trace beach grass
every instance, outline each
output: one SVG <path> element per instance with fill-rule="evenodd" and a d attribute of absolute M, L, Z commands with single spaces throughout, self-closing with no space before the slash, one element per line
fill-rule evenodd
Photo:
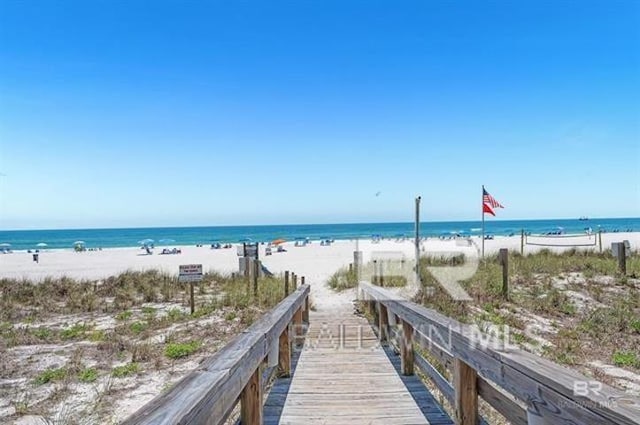
<path fill-rule="evenodd" d="M 465 323 L 480 325 L 486 323 L 510 326 L 513 340 L 525 348 L 561 363 L 585 367 L 595 360 L 636 371 L 640 370 L 640 361 L 627 354 L 639 351 L 640 341 L 640 254 L 633 251 L 627 261 L 627 276 L 620 275 L 617 260 L 608 253 L 574 250 L 558 253 L 542 250 L 536 253 L 524 256 L 514 252 L 509 253 L 509 297 L 505 299 L 502 293 L 502 268 L 496 255 L 481 261 L 475 276 L 460 283 L 472 298 L 473 302 L 454 301 L 427 270 L 428 265 L 444 263 L 454 265 L 453 260 L 422 258 L 420 265 L 423 287 L 416 297 L 416 301 Z M 533 323 L 548 324 L 552 329 L 540 332 L 542 343 L 528 336 L 527 326 Z"/>
<path fill-rule="evenodd" d="M 357 287 L 360 280 L 366 280 L 371 282 L 376 285 L 387 287 L 402 287 L 407 285 L 406 270 L 405 264 L 398 261 L 388 261 L 385 265 L 385 273 L 380 277 L 380 265 L 373 262 L 369 262 L 363 265 L 360 271 L 360 277 L 354 267 L 345 267 L 340 269 L 330 276 L 327 282 L 328 286 L 337 291 L 342 291 L 348 289 Z"/>

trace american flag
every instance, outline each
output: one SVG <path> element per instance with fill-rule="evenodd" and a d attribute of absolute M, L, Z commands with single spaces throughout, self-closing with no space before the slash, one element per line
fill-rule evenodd
<path fill-rule="evenodd" d="M 488 205 L 493 208 L 503 208 L 505 207 L 501 204 L 483 188 L 483 203 Z"/>

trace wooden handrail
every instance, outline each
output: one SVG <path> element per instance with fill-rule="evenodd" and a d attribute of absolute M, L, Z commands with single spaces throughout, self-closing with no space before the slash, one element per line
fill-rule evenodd
<path fill-rule="evenodd" d="M 224 422 L 240 400 L 242 404 L 241 408 L 242 422 L 250 425 L 262 423 L 262 374 L 260 367 L 262 363 L 269 355 L 279 351 L 277 363 L 288 368 L 290 360 L 281 357 L 290 355 L 290 350 L 277 350 L 283 343 L 284 338 L 290 343 L 289 324 L 301 325 L 296 321 L 301 319 L 304 308 L 308 306 L 309 285 L 302 285 L 276 306 L 210 358 L 201 363 L 199 367 L 182 379 L 167 392 L 157 396 L 127 419 L 124 423 L 129 425 L 156 424 L 220 424 Z"/>
<path fill-rule="evenodd" d="M 384 306 L 390 317 L 399 319 L 391 322 L 402 327 L 409 325 L 413 330 L 413 341 L 446 363 L 450 371 L 455 372 L 454 366 L 459 367 L 460 376 L 471 376 L 472 369 L 477 375 L 476 385 L 471 386 L 475 394 L 460 394 L 461 389 L 452 384 L 457 423 L 474 423 L 478 420 L 467 409 L 474 406 L 474 400 L 480 395 L 490 404 L 514 423 L 522 423 L 525 416 L 530 424 L 553 424 L 560 423 L 583 424 L 640 424 L 640 406 L 637 401 L 619 391 L 600 383 L 594 386 L 595 381 L 570 369 L 503 343 L 499 339 L 480 334 L 477 328 L 462 323 L 404 299 L 389 291 L 362 281 L 359 286 L 362 299 L 373 303 L 377 306 Z M 505 395 L 510 394 L 527 408 L 524 416 L 518 403 Z M 415 364 L 428 368 L 423 358 Z M 438 372 L 432 367 L 427 376 Z M 445 396 L 452 393 L 448 388 L 444 388 Z M 443 386 L 442 380 L 435 379 L 435 383 Z M 586 383 L 581 385 L 576 388 L 575 383 Z"/>

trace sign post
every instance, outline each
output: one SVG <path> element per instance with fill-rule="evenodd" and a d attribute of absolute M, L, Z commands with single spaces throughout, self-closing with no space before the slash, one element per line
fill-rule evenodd
<path fill-rule="evenodd" d="M 203 277 L 202 264 L 191 264 L 187 265 L 179 265 L 179 282 L 189 282 L 190 286 L 190 309 L 192 316 L 195 312 L 194 289 L 194 282 L 202 281 Z"/>

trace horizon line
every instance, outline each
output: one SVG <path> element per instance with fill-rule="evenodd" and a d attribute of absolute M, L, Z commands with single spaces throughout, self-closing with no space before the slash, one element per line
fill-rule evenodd
<path fill-rule="evenodd" d="M 247 224 L 199 225 L 187 225 L 177 226 L 173 225 L 153 226 L 119 227 L 88 227 L 66 228 L 47 228 L 33 229 L 27 228 L 5 229 L 0 229 L 0 232 L 33 231 L 56 231 L 79 230 L 118 230 L 176 228 L 174 229 L 205 228 L 254 227 L 289 226 L 298 226 L 363 225 L 394 224 L 411 224 L 415 221 L 378 221 L 374 222 L 342 222 L 320 223 L 282 223 L 260 224 Z M 573 217 L 555 217 L 553 218 L 518 218 L 502 219 L 492 218 L 490 222 L 501 221 L 499 222 L 516 221 L 539 221 L 562 220 L 579 220 L 579 218 Z M 475 220 L 421 220 L 420 223 L 466 223 L 481 222 L 480 218 Z M 640 217 L 590 217 L 585 221 L 611 219 L 640 219 Z"/>

